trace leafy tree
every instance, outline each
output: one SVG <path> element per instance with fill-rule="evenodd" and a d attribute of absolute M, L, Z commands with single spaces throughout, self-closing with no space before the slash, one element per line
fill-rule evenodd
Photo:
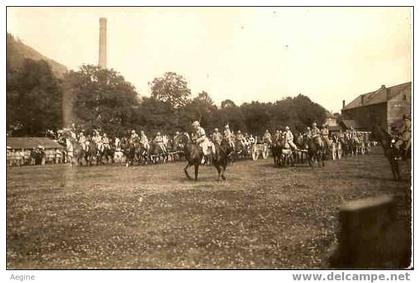
<path fill-rule="evenodd" d="M 156 78 L 150 83 L 152 96 L 155 99 L 164 102 L 168 102 L 171 107 L 175 109 L 180 108 L 184 106 L 188 103 L 189 97 L 191 95 L 191 91 L 188 87 L 187 82 L 184 77 L 173 72 L 166 72 L 162 77 Z"/>
<path fill-rule="evenodd" d="M 130 128 L 138 105 L 137 94 L 133 85 L 125 80 L 123 76 L 113 70 L 100 68 L 101 67 L 90 65 L 83 65 L 78 72 L 70 72 L 65 78 L 65 91 L 66 95 L 70 96 L 69 100 L 72 105 L 73 122 L 77 123 L 88 129 L 96 128 L 100 128 L 112 134 L 115 134 L 122 129 L 126 130 Z"/>
<path fill-rule="evenodd" d="M 232 100 L 228 99 L 227 99 L 221 102 L 221 108 L 223 109 L 227 108 L 231 108 L 236 107 L 236 105 Z"/>
<path fill-rule="evenodd" d="M 30 59 L 25 59 L 21 67 L 14 69 L 8 69 L 7 78 L 7 127 L 9 132 L 13 135 L 18 135 L 43 136 L 47 129 L 56 129 L 62 127 L 62 93 L 59 80 L 54 76 L 48 63 L 43 60 L 37 61 Z"/>

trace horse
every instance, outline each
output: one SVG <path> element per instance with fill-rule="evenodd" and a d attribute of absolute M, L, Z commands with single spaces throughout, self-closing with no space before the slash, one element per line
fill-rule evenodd
<path fill-rule="evenodd" d="M 188 179 L 192 180 L 191 176 L 189 175 L 188 170 L 191 166 L 194 166 L 194 180 L 197 181 L 198 177 L 199 167 L 204 155 L 200 146 L 194 143 L 187 136 L 187 142 L 184 146 L 184 155 L 187 161 L 187 165 L 184 167 L 184 171 Z M 212 156 L 212 162 L 218 172 L 218 180 L 222 179 L 226 181 L 226 176 L 224 175 L 229 159 L 229 157 L 232 152 L 233 148 L 229 144 L 229 142 L 223 139 L 220 145 L 217 143 L 215 143 L 215 152 Z"/>
<path fill-rule="evenodd" d="M 189 140 L 187 144 L 184 147 L 184 155 L 188 163 L 184 169 L 184 171 L 188 179 L 192 180 L 192 179 L 188 172 L 188 168 L 192 166 L 194 166 L 195 179 L 193 180 L 197 181 L 198 177 L 198 170 L 204 155 L 201 148 L 196 144 L 192 142 Z"/>
<path fill-rule="evenodd" d="M 107 164 L 112 163 L 114 160 L 114 155 L 115 149 L 112 147 L 111 146 L 107 147 L 103 146 L 101 150 L 99 148 L 97 153 L 98 157 L 98 161 L 99 160 L 101 164 L 104 164 L 103 158 L 105 157 L 106 161 Z"/>
<path fill-rule="evenodd" d="M 81 145 L 77 141 L 73 141 L 72 144 L 72 150 L 68 156 L 69 156 L 69 162 L 72 166 L 74 164 L 78 165 L 82 165 L 83 164 L 83 160 L 86 159 L 86 153 L 83 149 Z"/>
<path fill-rule="evenodd" d="M 86 147 L 85 154 L 85 160 L 88 165 L 91 166 L 93 161 L 94 161 L 96 165 L 98 165 L 99 153 L 98 146 L 95 142 L 91 141 Z"/>
<path fill-rule="evenodd" d="M 168 159 L 168 152 L 163 150 L 162 146 L 159 144 L 155 142 L 153 142 L 151 143 L 150 154 L 150 158 L 153 163 L 157 163 L 157 162 L 161 161 L 165 163 Z"/>
<path fill-rule="evenodd" d="M 284 136 L 279 136 L 273 141 L 272 146 L 272 152 L 275 165 L 282 166 L 290 165 L 294 166 L 294 153 L 291 149 L 290 145 L 286 142 L 286 140 Z"/>
<path fill-rule="evenodd" d="M 126 166 L 133 165 L 135 160 L 136 160 L 135 147 L 136 146 L 127 139 L 129 138 L 123 137 L 121 140 L 120 144 L 121 146 L 121 151 L 122 151 L 126 161 Z"/>
<path fill-rule="evenodd" d="M 236 140 L 235 143 L 235 148 L 233 153 L 235 161 L 236 160 L 243 159 L 247 157 L 249 150 L 248 152 L 248 147 L 242 142 L 238 140 Z"/>
<path fill-rule="evenodd" d="M 295 151 L 295 160 L 298 161 L 303 164 L 306 159 L 307 161 L 308 157 L 308 145 L 305 141 L 304 136 L 301 132 L 297 137 L 295 143 L 298 149 L 298 150 Z"/>
<path fill-rule="evenodd" d="M 399 181 L 401 180 L 400 170 L 399 167 L 398 160 L 400 156 L 399 152 L 395 145 L 396 141 L 396 139 L 386 131 L 378 126 L 374 126 L 372 133 L 374 135 L 375 139 L 379 141 L 379 142 L 383 148 L 385 156 L 386 156 L 390 164 L 394 180 Z"/>
<path fill-rule="evenodd" d="M 218 181 L 222 180 L 226 180 L 224 173 L 226 170 L 227 165 L 229 160 L 229 156 L 233 149 L 229 144 L 229 142 L 224 139 L 223 139 L 220 144 L 216 143 L 215 144 L 215 153 L 213 156 L 212 162 L 216 169 L 218 173 Z"/>
<path fill-rule="evenodd" d="M 276 139 L 271 143 L 271 149 L 273 157 L 274 163 L 275 165 L 279 165 L 280 163 L 281 153 L 284 146 L 284 142 L 283 141 L 280 137 Z"/>
<path fill-rule="evenodd" d="M 308 162 L 310 167 L 314 166 L 313 165 L 313 162 L 317 160 L 319 167 L 324 166 L 325 166 L 324 159 L 325 161 L 324 155 L 325 151 L 324 146 L 324 144 L 321 138 L 321 137 L 318 136 L 313 138 L 306 137 L 305 139 L 308 146 Z"/>

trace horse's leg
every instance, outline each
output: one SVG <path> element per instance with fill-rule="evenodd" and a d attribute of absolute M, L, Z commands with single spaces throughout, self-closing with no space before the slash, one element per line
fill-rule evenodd
<path fill-rule="evenodd" d="M 221 172 L 222 168 L 221 168 L 220 164 L 216 163 L 218 164 L 214 163 L 214 165 L 217 170 L 218 174 L 218 179 L 216 180 L 220 181 L 221 179 Z"/>
<path fill-rule="evenodd" d="M 188 168 L 192 165 L 189 161 L 184 169 L 184 171 L 189 180 L 193 180 L 192 179 L 189 174 L 188 172 Z"/>
<path fill-rule="evenodd" d="M 198 177 L 198 173 L 199 163 L 195 163 L 197 164 L 194 164 L 195 177 L 195 181 L 197 181 Z"/>
<path fill-rule="evenodd" d="M 226 180 L 225 174 L 224 174 L 226 170 L 227 162 L 228 161 L 225 161 L 222 166 L 222 174 L 221 175 L 223 180 Z"/>

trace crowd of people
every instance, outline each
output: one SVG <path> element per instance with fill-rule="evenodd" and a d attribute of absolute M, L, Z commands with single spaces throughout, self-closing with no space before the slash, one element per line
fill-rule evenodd
<path fill-rule="evenodd" d="M 369 142 L 369 133 L 365 132 L 357 131 L 353 128 L 343 131 L 331 133 L 327 124 L 322 125 L 320 129 L 315 121 L 311 127 L 307 127 L 306 131 L 294 134 L 288 125 L 282 129 L 277 129 L 272 133 L 267 129 L 262 136 L 255 135 L 239 130 L 235 131 L 230 128 L 229 124 L 224 125 L 223 131 L 216 128 L 208 135 L 205 130 L 197 120 L 192 123 L 192 130 L 191 135 L 186 132 L 181 133 L 177 130 L 173 135 L 163 134 L 159 131 L 150 139 L 141 129 L 138 134 L 134 128 L 123 135 L 110 136 L 100 129 L 96 129 L 89 131 L 82 129 L 74 124 L 69 128 L 65 128 L 57 131 L 48 130 L 46 135 L 56 140 L 66 148 L 65 151 L 57 149 L 52 153 L 50 151 L 47 158 L 45 149 L 41 146 L 28 150 L 17 150 L 7 147 L 7 153 L 8 161 L 10 166 L 32 165 L 45 163 L 45 160 L 55 163 L 69 162 L 66 158 L 66 152 L 72 151 L 75 144 L 79 144 L 86 151 L 93 142 L 99 151 L 103 151 L 112 148 L 114 152 L 121 153 L 123 144 L 138 143 L 142 145 L 145 149 L 149 150 L 152 142 L 158 146 L 164 154 L 167 153 L 174 148 L 173 144 L 177 141 L 179 136 L 183 135 L 201 147 L 205 157 L 215 151 L 215 144 L 220 144 L 225 139 L 233 149 L 240 147 L 248 148 L 252 145 L 258 143 L 265 143 L 269 145 L 281 139 L 293 150 L 299 149 L 296 143 L 297 136 L 301 136 L 312 139 L 319 138 L 328 146 L 333 142 L 344 140 L 352 140 L 358 142 Z M 400 139 L 395 145 L 398 146 L 410 144 L 411 136 L 411 122 L 405 114 L 403 118 L 404 124 L 399 133 Z"/>

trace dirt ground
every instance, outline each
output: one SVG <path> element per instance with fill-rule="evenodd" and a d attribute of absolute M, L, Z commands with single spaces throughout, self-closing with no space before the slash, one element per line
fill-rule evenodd
<path fill-rule="evenodd" d="M 328 250 L 336 239 L 338 210 L 343 201 L 384 194 L 396 195 L 406 221 L 410 220 L 409 206 L 410 174 L 409 163 L 401 161 L 404 182 L 397 183 L 392 180 L 390 167 L 379 148 L 374 154 L 348 158 L 338 161 L 328 161 L 324 168 L 311 168 L 304 166 L 289 168 L 275 168 L 271 159 L 254 161 L 250 160 L 237 162 L 227 170 L 227 182 L 216 182 L 216 170 L 212 167 L 200 168 L 199 182 L 188 181 L 183 172 L 184 162 L 134 167 L 114 166 L 90 167 L 70 167 L 66 165 L 56 165 L 8 168 L 7 181 L 7 267 L 28 269 L 49 268 L 240 268 L 316 268 L 325 267 Z"/>

